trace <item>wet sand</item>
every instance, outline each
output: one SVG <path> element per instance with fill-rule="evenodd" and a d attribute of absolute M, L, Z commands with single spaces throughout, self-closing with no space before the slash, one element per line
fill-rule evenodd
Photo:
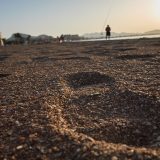
<path fill-rule="evenodd" d="M 0 93 L 0 158 L 5 160 L 12 159 L 66 159 L 70 160 L 87 159 L 130 160 L 160 160 L 160 38 L 154 38 L 150 39 L 144 38 L 143 39 L 90 42 L 83 42 L 56 44 L 31 45 L 25 46 L 17 45 L 0 47 L 0 84 L 1 88 Z"/>

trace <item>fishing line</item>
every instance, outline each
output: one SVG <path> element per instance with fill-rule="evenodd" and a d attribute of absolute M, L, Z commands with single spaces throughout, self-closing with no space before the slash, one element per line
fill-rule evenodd
<path fill-rule="evenodd" d="M 113 0 L 111 0 L 112 3 L 111 4 L 106 17 L 104 22 L 103 27 L 101 31 L 102 36 L 103 34 L 103 32 L 106 25 L 108 21 L 111 11 L 113 4 Z"/>

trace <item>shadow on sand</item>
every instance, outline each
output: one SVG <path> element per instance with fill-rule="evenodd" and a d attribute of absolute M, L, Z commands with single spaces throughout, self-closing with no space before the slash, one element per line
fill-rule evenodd
<path fill-rule="evenodd" d="M 133 146 L 150 146 L 155 137 L 154 132 L 158 128 L 160 121 L 160 116 L 159 109 L 160 103 L 156 101 L 155 97 L 149 97 L 146 95 L 135 93 L 127 90 L 123 92 L 119 90 L 115 90 L 106 94 L 92 95 L 84 95 L 70 101 L 68 108 L 63 112 L 66 112 L 66 118 L 71 127 L 75 128 L 77 132 L 81 132 L 94 138 L 97 140 L 104 140 L 108 142 L 125 144 Z M 67 116 L 68 113 L 71 116 Z"/>
<path fill-rule="evenodd" d="M 158 55 L 152 54 L 145 54 L 143 55 L 121 55 L 116 57 L 116 59 L 125 60 L 147 60 L 155 57 Z"/>
<path fill-rule="evenodd" d="M 0 54 L 0 61 L 4 61 L 8 58 L 9 58 L 10 55 L 4 54 Z"/>
<path fill-rule="evenodd" d="M 107 75 L 99 73 L 100 72 L 77 72 L 79 73 L 75 73 L 68 75 L 66 79 L 68 84 L 69 84 L 69 86 L 75 89 L 87 86 L 100 84 L 102 83 L 106 85 L 113 85 L 115 82 L 114 78 L 111 77 Z"/>

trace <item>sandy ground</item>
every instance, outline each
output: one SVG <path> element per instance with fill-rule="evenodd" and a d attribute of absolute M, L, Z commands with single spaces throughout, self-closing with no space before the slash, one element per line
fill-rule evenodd
<path fill-rule="evenodd" d="M 123 40 L 112 41 L 84 42 L 56 44 L 31 45 L 25 46 L 16 45 L 3 47 L 0 48 L 0 152 L 0 159 L 4 160 L 13 159 L 30 159 L 45 160 L 54 159 L 79 160 L 83 159 L 116 160 L 160 160 L 160 39 L 157 38 L 153 39 Z"/>

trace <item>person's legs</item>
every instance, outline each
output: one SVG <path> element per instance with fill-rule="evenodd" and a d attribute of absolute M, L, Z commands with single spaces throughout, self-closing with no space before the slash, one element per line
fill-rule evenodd
<path fill-rule="evenodd" d="M 110 32 L 107 32 L 107 36 L 106 36 L 109 41 L 110 38 Z"/>
<path fill-rule="evenodd" d="M 108 36 L 106 32 L 106 41 L 108 38 Z"/>

